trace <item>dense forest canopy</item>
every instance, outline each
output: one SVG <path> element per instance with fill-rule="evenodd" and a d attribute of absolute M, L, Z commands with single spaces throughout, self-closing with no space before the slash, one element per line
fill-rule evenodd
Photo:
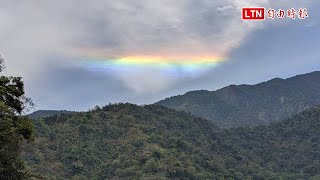
<path fill-rule="evenodd" d="M 221 129 L 204 119 L 193 117 L 192 115 L 155 105 L 141 106 L 130 104 L 118 104 L 103 107 L 93 111 L 73 114 L 63 114 L 34 120 L 37 132 L 36 139 L 33 145 L 25 146 L 25 157 L 32 171 L 50 179 L 58 178 L 75 179 L 220 179 L 303 179 L 307 178 L 314 179 L 320 179 L 320 111 L 318 107 L 305 111 L 290 119 L 267 126 L 252 128 Z"/>

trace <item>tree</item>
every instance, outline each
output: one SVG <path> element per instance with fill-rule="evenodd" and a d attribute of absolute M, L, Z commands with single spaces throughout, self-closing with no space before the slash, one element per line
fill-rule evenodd
<path fill-rule="evenodd" d="M 28 118 L 22 115 L 23 111 L 27 110 L 30 105 L 32 105 L 30 98 L 25 97 L 24 87 L 24 83 L 20 77 L 14 77 L 0 76 L 0 179 L 24 179 L 27 177 L 24 168 L 23 162 L 20 156 L 20 152 L 19 143 L 25 139 L 27 140 L 33 138 L 33 128 L 32 121 Z M 4 62 L 2 57 L 0 57 L 0 73 L 2 73 L 4 66 Z"/>

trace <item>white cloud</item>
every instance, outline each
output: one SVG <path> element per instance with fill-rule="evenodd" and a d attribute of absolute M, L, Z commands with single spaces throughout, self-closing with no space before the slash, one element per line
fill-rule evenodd
<path fill-rule="evenodd" d="M 162 72 L 152 68 L 149 69 L 141 70 L 129 74 L 123 73 L 119 73 L 118 75 L 125 83 L 128 87 L 138 94 L 148 93 L 149 94 L 153 94 L 158 92 L 161 91 L 167 90 L 167 87 L 170 87 L 175 83 L 176 79 Z"/>

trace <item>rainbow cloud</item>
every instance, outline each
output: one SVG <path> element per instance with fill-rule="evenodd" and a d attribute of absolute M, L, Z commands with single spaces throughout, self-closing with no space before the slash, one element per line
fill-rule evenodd
<path fill-rule="evenodd" d="M 204 69 L 212 68 L 217 66 L 226 60 L 226 58 L 214 55 L 201 55 L 195 56 L 197 55 L 189 56 L 162 56 L 140 55 L 135 55 L 133 56 L 127 56 L 115 58 L 101 57 L 84 57 L 84 63 L 86 67 L 92 70 L 113 70 L 120 71 L 118 70 L 129 71 L 133 71 L 137 69 L 143 69 L 147 68 L 158 69 L 162 71 L 175 72 L 179 71 L 188 72 L 195 72 L 200 71 Z"/>
<path fill-rule="evenodd" d="M 154 93 L 168 90 L 168 88 L 178 85 L 181 81 L 189 81 L 199 77 L 228 60 L 226 56 L 222 56 L 215 54 L 197 53 L 187 52 L 184 54 L 168 54 L 162 53 L 156 54 L 140 53 L 143 55 L 137 54 L 122 54 L 104 52 L 100 50 L 85 49 L 73 51 L 74 59 L 80 59 L 77 64 L 90 71 L 95 72 L 106 73 L 122 81 L 124 85 L 137 94 Z M 103 54 L 116 54 L 112 56 L 107 56 Z"/>

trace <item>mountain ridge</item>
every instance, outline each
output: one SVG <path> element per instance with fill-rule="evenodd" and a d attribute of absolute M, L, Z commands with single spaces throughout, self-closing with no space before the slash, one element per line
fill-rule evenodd
<path fill-rule="evenodd" d="M 250 126 L 268 124 L 272 121 L 278 121 L 289 117 L 315 105 L 320 104 L 320 81 L 320 71 L 315 71 L 310 73 L 299 75 L 284 79 L 278 78 L 252 85 L 240 84 L 242 85 L 230 85 L 215 91 L 200 90 L 187 92 L 183 95 L 173 96 L 157 102 L 155 104 L 164 106 L 178 110 L 189 112 L 196 116 L 210 120 L 221 127 L 227 127 Z"/>

